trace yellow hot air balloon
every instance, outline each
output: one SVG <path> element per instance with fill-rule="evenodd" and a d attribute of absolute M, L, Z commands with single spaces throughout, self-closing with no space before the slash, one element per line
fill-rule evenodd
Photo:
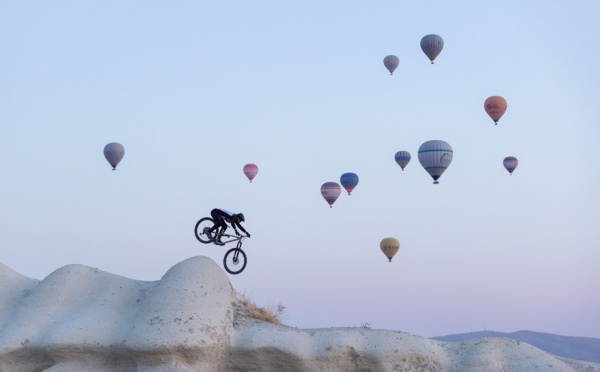
<path fill-rule="evenodd" d="M 394 255 L 398 252 L 400 245 L 399 241 L 395 238 L 390 237 L 383 239 L 380 244 L 380 246 L 381 250 L 384 254 L 389 260 L 389 262 L 391 262 Z"/>

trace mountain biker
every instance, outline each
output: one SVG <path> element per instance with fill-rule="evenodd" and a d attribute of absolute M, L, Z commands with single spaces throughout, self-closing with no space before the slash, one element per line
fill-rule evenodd
<path fill-rule="evenodd" d="M 211 232 L 220 227 L 220 230 L 214 244 L 223 245 L 225 244 L 220 240 L 223 234 L 227 228 L 227 223 L 231 224 L 237 236 L 241 236 L 237 229 L 238 228 L 242 230 L 246 235 L 248 237 L 252 236 L 244 228 L 240 223 L 246 220 L 242 213 L 233 213 L 224 209 L 216 208 L 211 211 L 211 216 L 216 224 L 211 228 Z"/>

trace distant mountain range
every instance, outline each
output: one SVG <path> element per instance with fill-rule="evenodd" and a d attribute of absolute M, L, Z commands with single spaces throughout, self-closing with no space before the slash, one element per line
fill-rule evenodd
<path fill-rule="evenodd" d="M 430 339 L 447 342 L 456 342 L 469 341 L 475 339 L 494 337 L 499 337 L 515 339 L 529 344 L 549 353 L 562 357 L 578 360 L 600 363 L 600 339 L 596 338 L 576 337 L 566 336 L 528 331 L 519 331 L 511 333 L 507 333 L 491 331 L 474 332 L 436 337 Z"/>

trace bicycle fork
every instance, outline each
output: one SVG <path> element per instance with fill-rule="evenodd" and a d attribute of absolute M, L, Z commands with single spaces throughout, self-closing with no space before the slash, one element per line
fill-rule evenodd
<path fill-rule="evenodd" d="M 242 245 L 241 241 L 238 241 L 236 248 L 233 254 L 232 260 L 234 264 L 237 264 L 239 262 L 238 257 L 241 249 L 241 245 Z"/>

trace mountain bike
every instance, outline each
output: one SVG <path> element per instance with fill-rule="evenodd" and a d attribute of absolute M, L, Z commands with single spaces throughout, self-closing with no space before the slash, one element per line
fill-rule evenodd
<path fill-rule="evenodd" d="M 242 241 L 248 237 L 244 236 L 239 236 L 227 234 L 222 234 L 221 238 L 223 245 L 232 242 L 237 242 L 236 247 L 229 249 L 225 254 L 223 260 L 223 264 L 226 271 L 231 274 L 239 274 L 245 269 L 247 262 L 247 258 L 245 253 L 242 249 Z M 197 222 L 194 230 L 196 238 L 202 243 L 207 244 L 215 242 L 219 232 L 219 228 L 215 226 L 213 218 L 206 217 L 201 219 Z"/>

